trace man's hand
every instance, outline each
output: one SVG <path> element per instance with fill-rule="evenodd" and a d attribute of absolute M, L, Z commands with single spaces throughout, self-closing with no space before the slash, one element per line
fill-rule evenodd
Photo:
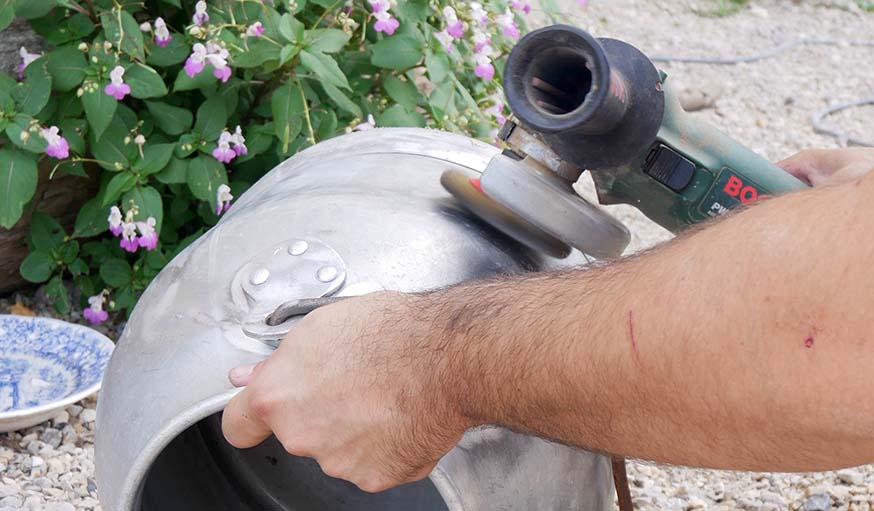
<path fill-rule="evenodd" d="M 349 299 L 317 310 L 300 320 L 269 358 L 256 366 L 236 368 L 230 375 L 233 384 L 246 387 L 228 405 L 223 416 L 223 430 L 228 441 L 238 448 L 248 448 L 258 444 L 273 433 L 290 454 L 315 458 L 327 475 L 352 481 L 365 491 L 375 492 L 426 477 L 442 456 L 459 441 L 467 425 L 443 393 L 442 376 L 446 364 L 426 339 L 410 338 L 410 327 L 422 313 L 409 306 L 417 297 L 391 293 L 378 293 L 363 298 Z"/>
<path fill-rule="evenodd" d="M 837 185 L 858 179 L 874 169 L 874 148 L 847 148 L 845 149 L 810 149 L 802 151 L 778 163 L 779 166 L 791 174 L 812 186 Z"/>

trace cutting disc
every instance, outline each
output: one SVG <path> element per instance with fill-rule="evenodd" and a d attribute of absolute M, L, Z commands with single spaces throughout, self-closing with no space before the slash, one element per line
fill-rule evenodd
<path fill-rule="evenodd" d="M 495 201 L 483 192 L 479 180 L 479 175 L 465 172 L 454 169 L 443 171 L 441 178 L 441 184 L 448 191 L 469 211 L 498 230 L 532 248 L 558 258 L 563 258 L 569 255 L 572 250 L 569 246 L 526 221 L 517 215 L 511 210 Z"/>

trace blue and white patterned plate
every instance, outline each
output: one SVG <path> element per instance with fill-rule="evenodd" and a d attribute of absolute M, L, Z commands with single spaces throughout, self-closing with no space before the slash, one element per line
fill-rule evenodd
<path fill-rule="evenodd" d="M 8 315 L 0 315 L 0 432 L 18 430 L 40 423 L 55 415 L 63 408 L 93 394 L 99 390 L 103 374 L 114 346 L 107 337 L 90 328 L 54 319 Z"/>

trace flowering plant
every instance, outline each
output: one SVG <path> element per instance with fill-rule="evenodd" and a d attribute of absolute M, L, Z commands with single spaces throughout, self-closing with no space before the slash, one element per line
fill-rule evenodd
<path fill-rule="evenodd" d="M 64 279 L 73 278 L 86 319 L 97 322 L 106 320 L 105 310 L 127 310 L 166 262 L 216 221 L 238 195 L 268 170 L 297 151 L 340 133 L 380 126 L 429 126 L 491 139 L 504 114 L 499 81 L 504 58 L 524 27 L 522 17 L 531 10 L 526 0 L 484 0 L 462 4 L 449 0 L 10 0 L 0 3 L 0 29 L 8 25 L 14 16 L 24 17 L 52 48 L 45 52 L 23 47 L 17 77 L 0 76 L 0 227 L 15 226 L 37 187 L 37 164 L 50 164 L 53 172 L 98 178 L 100 191 L 80 209 L 73 231 L 67 234 L 55 220 L 37 211 L 28 240 L 30 251 L 19 270 L 31 282 L 44 283 L 59 312 L 72 307 Z"/>

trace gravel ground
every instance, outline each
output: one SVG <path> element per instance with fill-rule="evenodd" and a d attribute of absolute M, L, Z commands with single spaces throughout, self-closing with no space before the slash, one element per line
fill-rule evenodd
<path fill-rule="evenodd" d="M 814 46 L 796 49 L 775 58 L 756 63 L 733 66 L 678 64 L 661 65 L 691 100 L 713 104 L 693 114 L 713 123 L 755 150 L 776 160 L 807 147 L 839 147 L 837 140 L 815 134 L 808 121 L 812 113 L 830 105 L 874 94 L 874 48 Z M 715 2 L 609 0 L 592 0 L 587 10 L 580 9 L 575 0 L 561 0 L 564 12 L 563 21 L 585 27 L 597 35 L 626 39 L 651 55 L 732 57 L 752 54 L 802 36 L 818 36 L 846 40 L 874 40 L 874 13 L 864 14 L 851 2 L 757 1 L 728 17 L 703 17 L 694 13 L 712 10 Z M 874 466 L 825 473 L 803 474 L 742 473 L 669 467 L 635 462 L 629 464 L 633 498 L 639 510 L 739 509 L 750 510 L 869 510 L 874 502 Z M 94 400 L 89 400 L 69 408 L 50 422 L 15 434 L 0 434 L 0 511 L 27 510 L 64 511 L 99 509 L 93 477 Z M 629 207 L 609 207 L 633 229 L 632 251 L 637 251 L 671 238 L 669 234 Z M 874 106 L 836 114 L 828 121 L 857 136 L 874 139 Z M 34 296 L 21 295 L 18 300 L 40 314 L 55 316 L 39 293 Z M 98 327 L 114 338 L 122 324 Z M 7 313 L 15 297 L 0 301 L 0 313 Z M 78 311 L 66 319 L 81 322 Z"/>

